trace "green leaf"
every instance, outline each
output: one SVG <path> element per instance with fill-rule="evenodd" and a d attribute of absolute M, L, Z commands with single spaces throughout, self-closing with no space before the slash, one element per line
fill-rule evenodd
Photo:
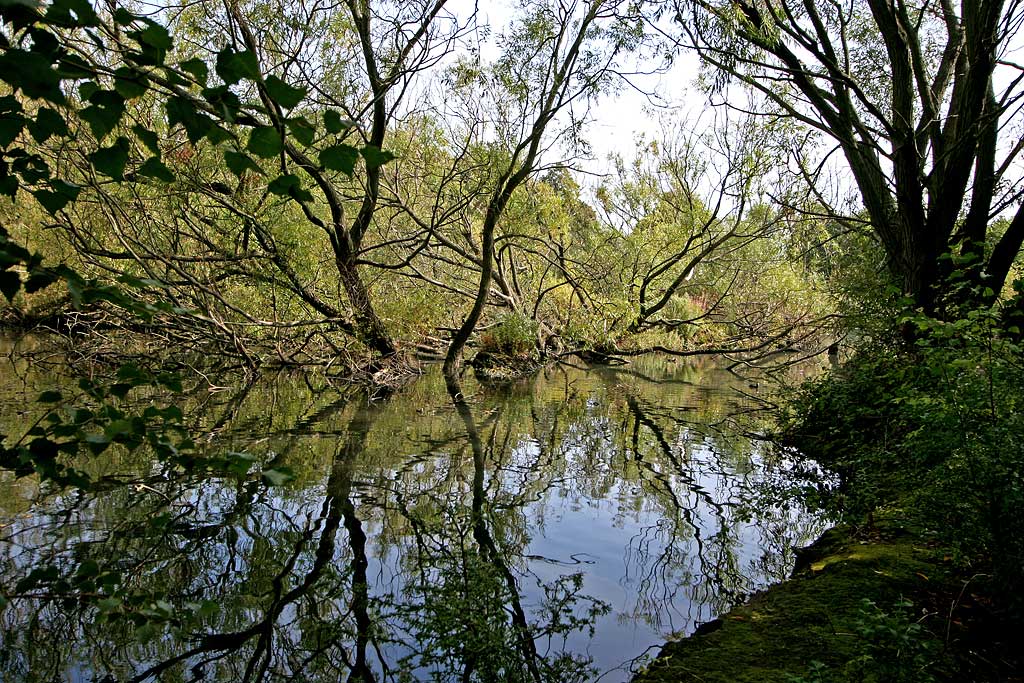
<path fill-rule="evenodd" d="M 36 401 L 40 403 L 57 403 L 63 400 L 63 395 L 57 391 L 44 391 L 38 397 Z"/>
<path fill-rule="evenodd" d="M 110 441 L 105 435 L 99 434 L 90 434 L 85 437 L 84 442 L 89 451 L 94 455 L 98 455 L 107 450 L 110 445 Z"/>
<path fill-rule="evenodd" d="M 97 576 L 100 574 L 100 568 L 97 561 L 89 559 L 91 560 L 86 560 L 81 563 L 76 570 L 75 576 L 81 578 L 89 578 Z"/>
<path fill-rule="evenodd" d="M 106 148 L 102 148 L 88 157 L 93 166 L 97 171 L 117 180 L 123 180 L 125 167 L 127 163 L 130 149 L 130 144 L 126 137 L 120 136 L 112 146 Z"/>
<path fill-rule="evenodd" d="M 56 71 L 61 78 L 68 79 L 79 79 L 91 77 L 95 71 L 94 67 L 83 58 L 74 54 L 65 53 L 60 56 Z"/>
<path fill-rule="evenodd" d="M 103 90 L 97 90 L 90 95 L 89 100 L 92 105 L 79 112 L 80 117 L 87 121 L 96 139 L 100 140 L 115 129 L 125 111 L 125 102 L 123 97 L 115 91 Z"/>
<path fill-rule="evenodd" d="M 183 419 L 183 412 L 178 406 L 172 405 L 165 408 L 161 411 L 161 415 L 165 421 L 173 423 L 180 423 Z M 164 384 L 173 390 L 174 390 L 174 386 L 166 383 Z M 181 393 L 181 386 L 179 382 L 177 392 Z"/>
<path fill-rule="evenodd" d="M 290 469 L 281 467 L 282 468 L 274 468 L 263 470 L 261 477 L 264 483 L 270 486 L 281 486 L 295 479 L 295 476 Z"/>
<path fill-rule="evenodd" d="M 149 82 L 145 75 L 137 70 L 127 67 L 121 67 L 115 71 L 114 89 L 127 100 L 140 97 L 146 93 L 149 87 Z"/>
<path fill-rule="evenodd" d="M 51 214 L 55 214 L 66 206 L 71 200 L 71 199 L 59 193 L 44 189 L 39 189 L 32 192 L 36 199 L 43 207 L 47 211 Z"/>
<path fill-rule="evenodd" d="M 351 176 L 354 171 L 355 165 L 359 157 L 359 153 L 358 149 L 350 145 L 344 144 L 324 148 L 319 155 L 319 159 L 322 166 L 330 170 L 336 170 Z"/>
<path fill-rule="evenodd" d="M 53 69 L 50 58 L 35 52 L 7 48 L 0 56 L 0 71 L 3 75 L 3 80 L 16 91 L 20 90 L 29 98 L 47 100 L 56 104 L 64 104 L 65 97 L 60 87 L 60 74 Z"/>
<path fill-rule="evenodd" d="M 287 174 L 277 177 L 268 184 L 268 190 L 275 195 L 284 196 L 290 196 L 293 189 L 301 186 L 301 182 L 297 176 L 293 174 Z"/>
<path fill-rule="evenodd" d="M 119 398 L 125 398 L 131 390 L 133 388 L 131 384 L 125 383 L 116 383 L 111 385 L 108 390 L 110 395 Z"/>
<path fill-rule="evenodd" d="M 214 88 L 204 88 L 201 94 L 209 103 L 215 107 L 223 118 L 228 121 L 234 121 L 237 114 L 241 109 L 241 103 L 237 95 L 230 90 L 230 86 L 225 85 Z"/>
<path fill-rule="evenodd" d="M 61 51 L 60 46 L 55 36 L 49 31 L 36 26 L 29 29 L 29 34 L 32 40 L 32 51 L 38 53 L 44 54 L 49 57 L 51 61 L 55 60 Z"/>
<path fill-rule="evenodd" d="M 6 297 L 8 301 L 12 301 L 14 297 L 21 288 L 21 279 L 19 275 L 16 271 L 4 270 L 0 272 L 0 292 Z"/>
<path fill-rule="evenodd" d="M 211 600 L 204 600 L 200 605 L 197 611 L 198 615 L 202 617 L 210 617 L 216 615 L 220 610 L 220 605 L 217 601 Z"/>
<path fill-rule="evenodd" d="M 24 286 L 25 293 L 32 293 L 46 288 L 58 281 L 60 278 L 58 274 L 48 269 L 43 270 L 35 270 L 31 272 L 29 277 Z"/>
<path fill-rule="evenodd" d="M 295 117 L 287 120 L 286 124 L 288 129 L 294 138 L 301 144 L 308 147 L 313 141 L 315 137 L 316 129 L 308 120 L 303 117 Z"/>
<path fill-rule="evenodd" d="M 263 171 L 259 166 L 252 158 L 243 153 L 230 150 L 224 151 L 224 159 L 227 166 L 234 175 L 241 177 L 245 172 L 250 170 L 263 175 Z"/>
<path fill-rule="evenodd" d="M 5 266 L 20 264 L 31 261 L 33 257 L 29 251 L 19 244 L 8 239 L 8 233 L 4 228 L 2 223 L 0 223 L 0 265 Z"/>
<path fill-rule="evenodd" d="M 273 158 L 279 155 L 283 149 L 281 137 L 279 131 L 275 128 L 271 126 L 264 126 L 255 128 L 251 132 L 247 147 L 248 150 L 260 158 Z"/>
<path fill-rule="evenodd" d="M 29 129 L 34 139 L 41 144 L 53 136 L 64 137 L 69 136 L 69 130 L 63 116 L 55 110 L 45 107 L 41 107 L 36 114 L 36 119 L 29 123 Z"/>
<path fill-rule="evenodd" d="M 215 126 L 211 118 L 196 109 L 195 104 L 186 98 L 182 97 L 173 97 L 168 100 L 165 106 L 168 116 L 168 123 L 171 127 L 180 123 L 185 129 L 187 137 L 192 144 L 196 144 L 200 140 L 208 135 Z"/>
<path fill-rule="evenodd" d="M 382 166 L 396 157 L 390 152 L 381 150 L 375 146 L 371 145 L 367 145 L 360 150 L 368 169 L 374 169 Z"/>
<path fill-rule="evenodd" d="M 117 371 L 117 376 L 119 380 L 125 381 L 137 385 L 146 384 L 150 378 L 150 374 L 135 364 L 128 363 L 119 367 Z"/>
<path fill-rule="evenodd" d="M 247 475 L 255 459 L 253 456 L 247 453 L 230 451 L 224 458 L 224 464 L 227 471 L 240 476 Z"/>
<path fill-rule="evenodd" d="M 337 134 L 344 132 L 355 125 L 353 121 L 347 119 L 343 119 L 340 113 L 335 110 L 326 110 L 323 116 L 326 129 L 328 133 Z"/>
<path fill-rule="evenodd" d="M 141 645 L 144 645 L 153 640 L 159 635 L 160 631 L 153 622 L 147 622 L 135 629 L 135 641 Z"/>
<path fill-rule="evenodd" d="M 271 193 L 282 196 L 287 196 L 302 202 L 312 201 L 313 197 L 309 191 L 302 188 L 300 179 L 296 176 L 292 174 L 288 174 L 279 176 L 268 184 L 268 189 Z"/>
<path fill-rule="evenodd" d="M 214 122 L 211 122 L 211 126 L 206 132 L 206 137 L 210 143 L 216 146 L 226 141 L 235 139 L 228 131 L 218 124 Z"/>
<path fill-rule="evenodd" d="M 99 25 L 99 19 L 95 11 L 90 4 L 89 0 L 53 0 L 46 13 L 46 21 L 70 27 L 84 27 L 95 26 Z"/>
<path fill-rule="evenodd" d="M 158 157 L 162 154 L 159 143 L 159 138 L 156 133 L 140 125 L 134 125 L 132 130 L 138 138 L 148 150 Z"/>
<path fill-rule="evenodd" d="M 193 77 L 198 84 L 205 87 L 207 83 L 209 72 L 207 64 L 202 60 L 197 58 L 193 58 L 180 63 L 179 68 L 193 76 Z"/>
<path fill-rule="evenodd" d="M 7 196 L 13 199 L 15 199 L 19 184 L 16 176 L 10 175 L 0 175 L 0 196 Z"/>
<path fill-rule="evenodd" d="M 143 61 L 153 64 L 162 64 L 168 51 L 173 47 L 173 41 L 166 27 L 150 19 L 140 17 L 139 20 L 145 23 L 145 29 L 128 32 L 128 36 L 137 41 L 142 49 Z"/>
<path fill-rule="evenodd" d="M 247 78 L 251 80 L 258 80 L 260 76 L 258 61 L 256 55 L 250 50 L 237 52 L 228 47 L 226 47 L 217 54 L 215 70 L 226 85 L 233 85 L 243 78 Z"/>
<path fill-rule="evenodd" d="M 24 128 L 27 121 L 24 117 L 19 114 L 10 113 L 0 116 L 0 148 L 6 148 L 18 138 Z"/>
<path fill-rule="evenodd" d="M 80 97 L 83 101 L 87 101 L 97 92 L 101 89 L 99 85 L 93 81 L 84 81 L 78 85 L 77 89 Z"/>
<path fill-rule="evenodd" d="M 104 598 L 97 601 L 97 606 L 101 612 L 106 613 L 112 612 L 119 609 L 122 604 L 122 599 L 115 597 L 110 597 L 108 598 Z"/>
<path fill-rule="evenodd" d="M 167 183 L 175 182 L 176 177 L 164 163 L 156 155 L 146 160 L 139 168 L 137 172 L 140 175 L 154 178 Z"/>
<path fill-rule="evenodd" d="M 20 580 L 15 586 L 15 592 L 24 592 L 42 585 L 50 584 L 56 581 L 60 578 L 60 572 L 57 567 L 50 565 L 32 569 L 28 576 Z"/>
<path fill-rule="evenodd" d="M 132 24 L 136 21 L 138 17 L 121 6 L 120 8 L 116 9 L 113 15 L 113 18 L 116 23 L 122 26 L 127 26 Z"/>
<path fill-rule="evenodd" d="M 4 22 L 9 22 L 17 30 L 23 27 L 32 25 L 41 19 L 40 13 L 41 3 L 39 0 L 2 0 L 0 3 L 0 9 L 3 9 L 2 18 Z"/>
<path fill-rule="evenodd" d="M 293 87 L 281 79 L 274 75 L 269 75 L 265 81 L 265 85 L 270 98 L 285 109 L 292 109 L 304 98 L 307 92 L 306 88 Z"/>
<path fill-rule="evenodd" d="M 161 373 L 157 378 L 158 383 L 171 391 L 177 393 L 181 393 L 183 390 L 183 384 L 180 376 L 174 373 Z"/>
<path fill-rule="evenodd" d="M 38 183 L 49 179 L 51 172 L 49 166 L 40 155 L 32 155 L 18 156 L 10 166 L 16 173 L 20 174 L 27 183 Z"/>
<path fill-rule="evenodd" d="M 4 96 L 0 96 L 0 113 L 4 113 L 15 112 L 19 113 L 23 112 L 23 108 L 19 100 L 15 97 L 11 95 L 6 95 Z"/>
<path fill-rule="evenodd" d="M 118 437 L 134 433 L 133 422 L 127 419 L 117 419 L 111 421 L 104 429 L 104 434 L 107 438 L 112 440 Z"/>
<path fill-rule="evenodd" d="M 46 210 L 52 214 L 55 214 L 62 209 L 69 203 L 77 198 L 81 191 L 79 186 L 70 184 L 58 179 L 50 181 L 50 189 L 40 189 L 33 191 L 33 195 Z"/>
<path fill-rule="evenodd" d="M 21 104 L 15 97 L 9 95 L 0 98 L 0 148 L 5 148 L 15 140 L 24 128 L 26 121 Z"/>

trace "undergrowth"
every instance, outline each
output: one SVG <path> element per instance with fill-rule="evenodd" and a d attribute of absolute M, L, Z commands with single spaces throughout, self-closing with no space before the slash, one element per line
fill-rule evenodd
<path fill-rule="evenodd" d="M 839 487 L 819 486 L 816 502 L 847 523 L 869 526 L 880 511 L 897 510 L 923 541 L 947 551 L 965 575 L 982 577 L 974 586 L 990 602 L 990 616 L 1011 631 L 1024 623 L 1024 434 L 1024 365 L 1015 330 L 1007 330 L 994 311 L 974 311 L 958 320 L 941 321 L 918 314 L 905 316 L 901 323 L 916 341 L 911 345 L 875 346 L 862 349 L 836 373 L 804 387 L 791 405 L 783 441 L 839 474 Z M 929 642 L 924 634 L 910 628 L 890 632 L 881 640 L 904 653 L 900 665 L 906 665 L 908 652 Z M 926 667 L 880 680 L 929 680 Z M 868 614 L 878 624 L 891 623 L 897 613 L 874 611 Z"/>

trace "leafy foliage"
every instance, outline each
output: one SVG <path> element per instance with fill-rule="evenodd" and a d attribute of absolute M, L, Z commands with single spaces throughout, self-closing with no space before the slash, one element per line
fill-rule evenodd
<path fill-rule="evenodd" d="M 429 667 L 437 680 L 453 680 L 465 671 L 472 671 L 472 680 L 488 683 L 507 682 L 511 683 L 585 681 L 596 673 L 587 658 L 565 652 L 549 657 L 539 657 L 524 652 L 518 628 L 508 620 L 507 605 L 513 598 L 504 579 L 495 567 L 478 556 L 470 554 L 462 560 L 466 567 L 450 568 L 444 573 L 458 580 L 433 582 L 417 587 L 417 598 L 423 603 L 411 617 L 412 628 L 421 649 L 402 663 Z M 546 596 L 541 613 L 551 621 L 532 625 L 530 631 L 540 640 L 557 641 L 576 631 L 593 631 L 594 620 L 610 611 L 607 604 L 581 594 L 583 575 L 578 573 L 561 577 L 543 588 Z"/>
<path fill-rule="evenodd" d="M 523 315 L 515 313 L 510 313 L 503 317 L 494 328 L 483 333 L 480 340 L 481 348 L 489 352 L 513 356 L 529 355 L 536 350 L 538 326 L 537 322 Z"/>
<path fill-rule="evenodd" d="M 794 407 L 787 438 L 809 456 L 839 471 L 844 482 L 837 492 L 826 496 L 826 505 L 857 521 L 879 508 L 896 505 L 941 542 L 957 549 L 965 560 L 992 564 L 999 593 L 1020 611 L 1021 564 L 1024 560 L 1024 393 L 1024 365 L 1019 344 L 1004 335 L 997 311 L 974 311 L 955 321 L 941 321 L 918 314 L 905 317 L 901 324 L 917 330 L 915 348 L 873 346 L 862 349 L 839 373 L 806 387 Z"/>
<path fill-rule="evenodd" d="M 369 174 L 395 158 L 379 144 L 355 145 L 349 137 L 356 124 L 333 111 L 325 112 L 321 126 L 315 117 L 306 118 L 308 87 L 292 84 L 287 69 L 266 68 L 251 35 L 244 46 L 229 45 L 200 55 L 176 42 L 171 32 L 188 28 L 187 20 L 164 23 L 126 9 L 93 11 L 68 0 L 46 3 L 7 2 L 0 7 L 5 33 L 0 59 L 11 66 L 1 76 L 10 93 L 0 98 L 0 192 L 20 202 L 24 192 L 30 193 L 68 235 L 68 241 L 95 273 L 153 277 L 145 258 L 174 259 L 167 245 L 181 243 L 180 238 L 156 229 L 158 244 L 132 244 L 130 259 L 100 265 L 98 255 L 116 254 L 130 238 L 96 216 L 85 200 L 119 206 L 119 215 L 130 221 L 158 217 L 175 222 L 188 219 L 148 203 L 136 214 L 132 199 L 165 200 L 177 191 L 213 187 L 223 198 L 271 194 L 281 199 L 271 204 L 276 210 L 326 200 L 339 220 L 343 211 L 335 178 L 350 179 L 360 165 Z M 394 351 L 383 325 L 377 318 L 353 263 L 365 225 L 342 239 L 346 227 L 338 220 L 329 228 L 308 212 L 306 216 L 339 252 L 337 267 L 344 270 L 357 322 L 344 324 L 341 307 L 321 299 L 292 260 L 287 240 L 261 226 L 256 242 L 276 269 L 274 284 L 295 291 L 299 300 L 338 322 L 341 329 L 379 349 Z M 206 263 L 211 249 L 237 250 L 237 239 L 225 246 L 207 234 L 200 237 L 202 255 L 188 254 L 186 263 Z M 250 215 L 251 203 L 228 204 L 235 213 L 226 217 L 220 205 L 218 221 Z M 317 146 L 324 140 L 323 168 L 307 157 L 304 148 Z M 220 298 L 232 313 L 244 309 L 244 302 L 231 293 Z M 193 321 L 224 316 L 204 305 Z M 97 246 L 109 237 L 121 243 L 112 250 Z M 199 180 L 199 168 L 212 174 L 217 180 Z M 250 275 L 259 283 L 267 283 L 265 271 Z M 226 192 L 224 178 L 236 183 L 236 192 Z M 165 300 L 183 301 L 168 287 Z M 183 297 L 199 305 L 194 289 Z M 254 228 L 247 226 L 245 244 Z"/>
<path fill-rule="evenodd" d="M 113 17 L 134 43 L 128 63 L 113 70 L 101 60 L 92 63 L 62 40 L 68 31 L 85 30 L 101 50 L 103 41 L 92 31 L 101 21 L 89 3 L 81 0 L 55 0 L 47 5 L 9 1 L 0 4 L 0 14 L 8 30 L 0 59 L 3 80 L 13 94 L 0 98 L 1 128 L 0 191 L 18 201 L 19 193 L 30 192 L 49 213 L 57 215 L 78 198 L 81 188 L 34 148 L 26 133 L 38 144 L 54 138 L 73 139 L 81 121 L 95 137 L 96 150 L 85 156 L 92 170 L 120 184 L 132 173 L 170 184 L 175 178 L 162 159 L 157 127 L 138 124 L 106 143 L 114 133 L 122 131 L 128 101 L 146 94 L 159 78 L 166 94 L 207 75 L 192 62 L 179 71 L 163 62 L 174 43 L 164 26 L 120 8 Z M 240 453 L 198 458 L 179 407 L 158 401 L 143 408 L 139 404 L 150 392 L 182 392 L 182 380 L 175 374 L 152 372 L 131 364 L 120 367 L 113 378 L 81 378 L 75 395 L 46 391 L 36 399 L 44 414 L 20 436 L 0 435 L 0 466 L 18 477 L 33 476 L 46 485 L 86 492 L 99 485 L 82 467 L 83 458 L 99 455 L 112 448 L 146 449 L 164 466 L 245 478 L 253 467 L 253 457 Z M 44 591 L 70 596 L 94 607 L 100 623 L 124 620 L 132 624 L 141 640 L 154 636 L 156 625 L 184 620 L 191 609 L 202 616 L 217 607 L 206 603 L 180 608 L 166 603 L 158 590 L 140 590 L 127 585 L 114 557 L 110 563 L 88 559 L 74 564 L 37 566 L 12 589 L 15 595 Z M 0 226 L 0 290 L 8 301 L 63 283 L 75 308 L 103 301 L 142 322 L 161 314 L 186 315 L 190 312 L 166 302 L 149 303 L 139 293 L 160 287 L 160 282 L 123 274 L 115 286 L 88 278 L 65 265 L 54 267 L 13 239 L 5 226 Z M 173 94 L 165 100 L 168 125 L 182 125 L 192 143 L 206 137 L 216 145 L 232 137 L 203 110 L 207 107 L 198 99 Z M 245 56 L 227 55 L 222 72 L 257 77 Z M 264 481 L 272 485 L 287 482 L 290 472 L 273 467 L 261 473 Z M 165 514 L 147 521 L 151 530 L 158 530 L 170 520 Z M 152 155 L 136 166 L 135 149 L 140 144 Z M 291 102 L 296 94 L 278 86 L 279 95 Z M 238 99 L 226 98 L 220 97 L 229 106 Z"/>
<path fill-rule="evenodd" d="M 869 226 L 886 252 L 886 264 L 903 293 L 930 314 L 944 317 L 940 300 L 951 269 L 943 254 L 973 257 L 965 275 L 981 287 L 969 290 L 974 306 L 991 305 L 1004 284 L 1024 241 L 1024 209 L 1017 200 L 1022 178 L 1014 163 L 1017 152 L 1003 143 L 1007 129 L 1020 122 L 1020 112 L 1008 104 L 1020 95 L 1018 80 L 1002 79 L 1000 53 L 1017 39 L 1022 7 L 1012 3 L 952 6 L 937 14 L 926 4 L 866 3 L 835 7 L 781 0 L 775 6 L 752 0 L 692 0 L 678 3 L 676 20 L 686 43 L 697 52 L 710 72 L 711 89 L 722 94 L 730 82 L 740 82 L 757 95 L 752 108 L 770 120 L 780 116 L 807 128 L 807 137 L 793 153 L 803 182 L 834 216 L 853 217 L 834 200 L 826 200 L 829 157 L 840 151 L 843 157 L 840 173 L 856 185 Z M 995 239 L 993 215 L 1014 214 L 1009 227 Z M 971 62 L 972 70 L 957 69 L 961 59 Z"/>
<path fill-rule="evenodd" d="M 891 683 L 930 683 L 937 680 L 935 668 L 942 642 L 913 617 L 913 603 L 901 600 L 889 612 L 866 597 L 860 610 L 860 618 L 854 622 L 854 636 L 864 644 L 866 652 L 844 665 L 840 671 L 831 670 L 821 661 L 812 661 L 807 675 L 789 677 L 790 683 L 837 683 L 841 681 Z"/>

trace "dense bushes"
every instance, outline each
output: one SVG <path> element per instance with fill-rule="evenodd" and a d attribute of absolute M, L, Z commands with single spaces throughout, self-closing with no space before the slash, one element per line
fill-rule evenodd
<path fill-rule="evenodd" d="M 505 315 L 495 326 L 480 335 L 480 345 L 481 349 L 490 353 L 511 356 L 526 356 L 535 352 L 537 346 L 538 322 L 521 314 L 513 312 Z"/>
<path fill-rule="evenodd" d="M 842 483 L 836 490 L 825 492 L 823 503 L 851 521 L 860 521 L 882 508 L 898 507 L 912 523 L 958 553 L 963 561 L 991 568 L 994 589 L 1019 619 L 1024 610 L 1022 567 L 1024 560 L 1024 365 L 1018 345 L 1002 336 L 995 314 L 978 310 L 950 323 L 913 315 L 902 320 L 904 329 L 912 329 L 918 341 L 910 348 L 876 346 L 863 349 L 838 373 L 806 387 L 796 402 L 785 434 L 788 442 L 840 474 Z"/>

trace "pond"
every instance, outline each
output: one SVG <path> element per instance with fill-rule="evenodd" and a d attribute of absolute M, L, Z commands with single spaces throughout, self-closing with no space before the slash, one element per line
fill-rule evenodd
<path fill-rule="evenodd" d="M 687 634 L 754 590 L 788 576 L 796 549 L 820 534 L 825 522 L 779 494 L 793 487 L 792 466 L 757 437 L 769 403 L 759 398 L 763 390 L 717 366 L 647 359 L 620 368 L 556 366 L 508 386 L 484 386 L 467 378 L 461 403 L 453 404 L 437 371 L 431 371 L 385 400 L 300 374 L 210 379 L 195 385 L 180 402 L 201 449 L 213 453 L 245 453 L 294 477 L 274 486 L 258 475 L 218 476 L 184 473 L 137 450 L 110 449 L 83 467 L 98 484 L 87 491 L 40 486 L 35 480 L 0 473 L 0 582 L 7 604 L 0 609 L 0 681 L 140 681 L 626 681 L 670 637 Z M 69 383 L 67 369 L 12 360 L 4 364 L 1 433 L 19 434 L 37 417 L 30 402 L 40 391 Z"/>

